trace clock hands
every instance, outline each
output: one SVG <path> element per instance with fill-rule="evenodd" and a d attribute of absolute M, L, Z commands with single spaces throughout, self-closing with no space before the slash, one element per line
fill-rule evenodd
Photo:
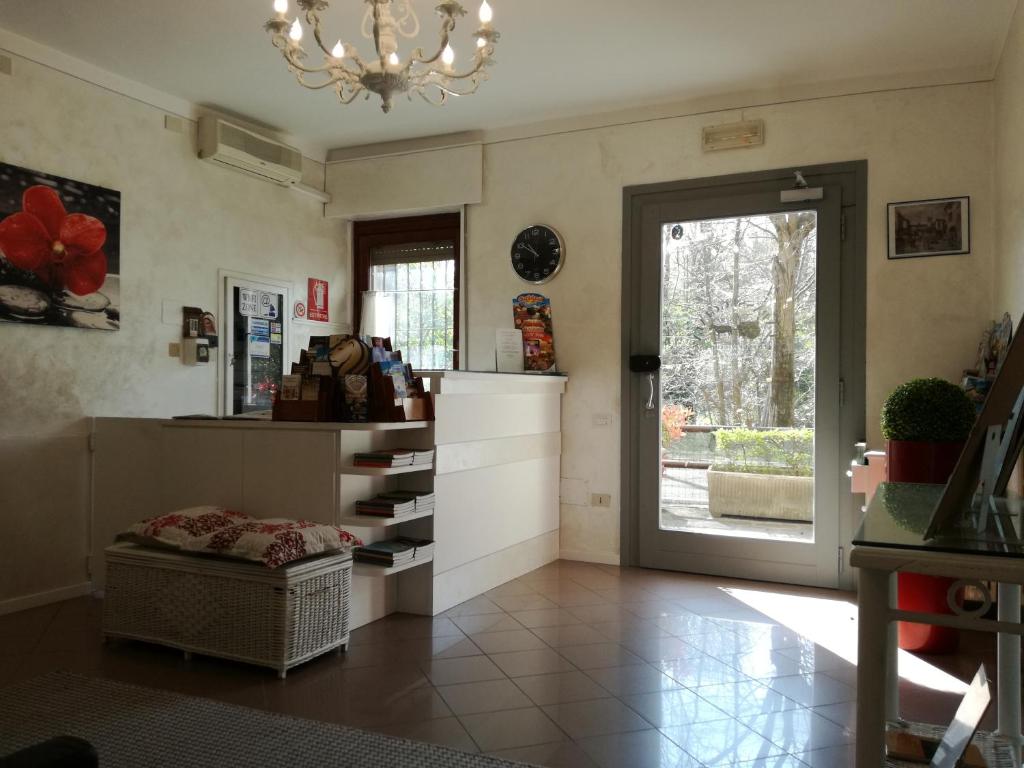
<path fill-rule="evenodd" d="M 524 242 L 525 248 L 530 251 L 533 255 L 539 259 L 540 258 L 541 258 L 539 253 L 528 243 Z"/>

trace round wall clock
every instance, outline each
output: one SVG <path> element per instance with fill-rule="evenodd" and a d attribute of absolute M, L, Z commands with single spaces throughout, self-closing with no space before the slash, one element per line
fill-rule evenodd
<path fill-rule="evenodd" d="M 516 236 L 511 249 L 511 264 L 516 274 L 525 281 L 536 284 L 544 283 L 552 279 L 559 271 L 564 263 L 565 255 L 564 243 L 560 235 L 553 228 L 543 225 L 533 225 L 523 230 Z"/>

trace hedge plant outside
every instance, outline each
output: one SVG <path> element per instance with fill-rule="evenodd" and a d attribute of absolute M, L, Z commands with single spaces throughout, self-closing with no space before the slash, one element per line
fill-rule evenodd
<path fill-rule="evenodd" d="M 744 428 L 729 428 L 716 431 L 715 436 L 716 443 L 715 460 L 712 469 L 716 471 L 808 477 L 813 475 L 814 429 L 785 429 L 759 430 Z"/>
<path fill-rule="evenodd" d="M 974 404 L 959 386 L 939 378 L 921 378 L 912 380 L 898 387 L 887 397 L 882 410 L 881 429 L 883 438 L 887 440 L 925 442 L 957 442 L 966 440 L 973 426 L 976 416 Z"/>

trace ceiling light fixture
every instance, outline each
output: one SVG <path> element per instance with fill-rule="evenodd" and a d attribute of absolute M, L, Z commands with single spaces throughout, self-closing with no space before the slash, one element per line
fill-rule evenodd
<path fill-rule="evenodd" d="M 315 90 L 333 88 L 342 104 L 349 104 L 363 92 L 368 100 L 372 92 L 380 96 L 384 113 L 391 112 L 394 94 L 418 95 L 431 104 L 443 105 L 449 97 L 473 94 L 488 76 L 487 67 L 494 63 L 493 51 L 500 34 L 492 28 L 493 10 L 486 0 L 482 0 L 479 10 L 480 27 L 472 34 L 476 40 L 472 66 L 466 72 L 456 72 L 453 67 L 455 52 L 450 43 L 450 36 L 456 25 L 456 18 L 467 14 L 456 0 L 443 0 L 435 9 L 441 18 L 440 45 L 432 56 L 426 56 L 421 48 L 415 48 L 403 62 L 398 53 L 398 37 L 413 38 L 419 33 L 420 25 L 411 0 L 366 0 L 368 6 L 363 23 L 364 36 L 373 38 L 376 56 L 367 62 L 361 59 L 355 47 L 338 41 L 330 50 L 323 43 L 321 15 L 328 7 L 326 0 L 296 0 L 324 58 L 323 64 L 311 67 L 304 62 L 308 55 L 301 44 L 304 29 L 299 17 L 288 19 L 288 0 L 274 0 L 275 17 L 265 24 L 265 29 L 272 34 L 272 44 L 280 50 L 301 86 Z"/>

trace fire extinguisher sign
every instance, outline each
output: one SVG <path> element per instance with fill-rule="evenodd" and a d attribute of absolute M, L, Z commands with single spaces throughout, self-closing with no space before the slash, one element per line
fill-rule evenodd
<path fill-rule="evenodd" d="M 328 297 L 328 281 L 314 278 L 308 278 L 308 285 L 307 308 L 307 316 L 309 320 L 321 322 L 329 322 Z"/>

